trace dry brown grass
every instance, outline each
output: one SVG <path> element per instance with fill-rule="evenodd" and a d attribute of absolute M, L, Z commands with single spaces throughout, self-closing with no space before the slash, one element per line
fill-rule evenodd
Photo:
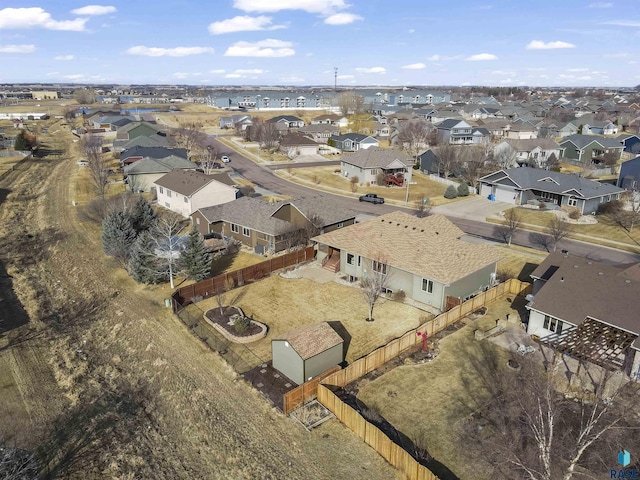
<path fill-rule="evenodd" d="M 498 272 L 504 274 L 510 278 L 517 278 L 522 281 L 527 282 L 531 281 L 529 274 L 545 259 L 548 254 L 529 248 L 516 246 L 512 245 L 511 247 L 505 246 L 496 246 L 500 251 L 502 258 L 498 263 Z"/>
<path fill-rule="evenodd" d="M 418 326 L 421 318 L 428 314 L 410 306 L 383 299 L 374 307 L 374 322 L 364 321 L 368 314 L 367 305 L 359 289 L 333 283 L 320 284 L 308 279 L 287 279 L 275 275 L 268 278 L 234 290 L 225 294 L 225 302 L 242 307 L 246 314 L 265 324 L 270 328 L 266 338 L 249 346 L 262 360 L 271 359 L 271 340 L 279 337 L 288 331 L 301 326 L 322 321 L 340 321 L 352 337 L 346 359 L 350 362 L 367 354 L 378 347 Z M 215 299 L 209 299 L 197 304 L 201 309 L 206 310 L 217 306 Z"/>

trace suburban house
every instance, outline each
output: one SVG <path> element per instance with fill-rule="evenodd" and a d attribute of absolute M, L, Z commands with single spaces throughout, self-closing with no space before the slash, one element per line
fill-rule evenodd
<path fill-rule="evenodd" d="M 631 160 L 626 161 L 621 165 L 616 185 L 626 190 L 640 191 L 640 156 L 639 156 Z"/>
<path fill-rule="evenodd" d="M 575 134 L 567 137 L 560 141 L 559 144 L 564 150 L 564 157 L 568 159 L 572 159 L 584 164 L 599 163 L 603 161 L 606 154 L 613 154 L 618 161 L 624 149 L 624 145 L 617 139 L 586 135 Z"/>
<path fill-rule="evenodd" d="M 316 124 L 310 124 L 312 125 L 307 125 L 298 129 L 298 133 L 303 134 L 311 138 L 316 142 L 326 144 L 328 139 L 333 135 L 338 135 L 340 131 L 338 127 L 333 125 L 320 123 Z"/>
<path fill-rule="evenodd" d="M 325 114 L 313 118 L 310 123 L 313 125 L 330 125 L 335 126 L 339 128 L 345 128 L 349 126 L 349 121 L 347 117 L 335 114 Z"/>
<path fill-rule="evenodd" d="M 156 189 L 158 204 L 172 211 L 182 215 L 188 217 L 195 211 L 202 208 L 231 202 L 237 198 L 238 191 L 233 180 L 225 173 L 209 175 L 195 171 L 174 170 L 154 182 Z"/>
<path fill-rule="evenodd" d="M 135 122 L 135 118 L 131 116 L 110 115 L 108 116 L 102 116 L 94 119 L 91 124 L 91 128 L 98 129 L 103 129 L 107 131 L 117 131 L 121 127 L 133 122 Z"/>
<path fill-rule="evenodd" d="M 222 129 L 231 129 L 240 128 L 243 132 L 247 127 L 252 125 L 252 118 L 250 115 L 240 114 L 235 115 L 225 116 L 220 118 L 219 123 L 219 127 Z"/>
<path fill-rule="evenodd" d="M 505 137 L 511 125 L 508 120 L 500 119 L 485 119 L 478 122 L 479 125 L 487 129 L 492 137 L 497 139 Z"/>
<path fill-rule="evenodd" d="M 316 141 L 299 133 L 290 132 L 282 137 L 279 143 L 279 149 L 291 159 L 301 155 L 309 155 L 318 154 L 320 146 Z"/>
<path fill-rule="evenodd" d="M 197 165 L 190 161 L 181 157 L 171 155 L 167 157 L 158 159 L 149 157 L 143 157 L 142 159 L 126 165 L 123 170 L 125 177 L 125 182 L 130 190 L 137 193 L 151 191 L 154 186 L 155 181 L 159 179 L 168 173 L 175 170 L 196 170 Z"/>
<path fill-rule="evenodd" d="M 489 130 L 483 127 L 472 127 L 472 144 L 477 145 L 485 145 L 489 143 L 491 139 L 491 134 Z"/>
<path fill-rule="evenodd" d="M 182 158 L 188 160 L 188 154 L 186 149 L 182 148 L 156 147 L 135 146 L 124 150 L 120 154 L 120 163 L 124 166 L 133 163 L 146 157 L 157 159 L 161 159 L 173 156 Z"/>
<path fill-rule="evenodd" d="M 420 171 L 426 174 L 439 174 L 440 171 L 439 164 L 440 161 L 435 150 L 433 149 L 429 149 L 424 152 L 418 156 L 418 160 L 419 166 Z"/>
<path fill-rule="evenodd" d="M 496 268 L 500 255 L 496 249 L 487 245 L 471 244 L 460 239 L 465 234 L 442 214 L 420 218 L 401 212 L 393 212 L 373 219 L 312 238 L 318 245 L 317 260 L 327 268 L 345 273 L 352 282 L 378 274 L 387 276 L 387 292 L 404 292 L 406 297 L 444 311 L 491 287 L 495 283 Z"/>
<path fill-rule="evenodd" d="M 379 141 L 371 136 L 369 136 L 357 133 L 350 133 L 342 135 L 334 135 L 327 140 L 328 145 L 339 149 L 344 152 L 355 152 L 360 150 L 379 146 Z"/>
<path fill-rule="evenodd" d="M 640 154 L 640 135 L 636 134 L 622 134 L 617 137 L 617 140 L 621 142 L 624 147 L 624 152 L 635 154 L 635 155 Z"/>
<path fill-rule="evenodd" d="M 305 121 L 295 116 L 285 115 L 281 115 L 272 118 L 267 121 L 269 122 L 278 124 L 284 126 L 284 130 L 295 129 L 305 126 Z"/>
<path fill-rule="evenodd" d="M 147 137 L 157 135 L 162 132 L 159 127 L 148 122 L 131 122 L 117 129 L 117 134 L 116 138 L 120 140 L 131 140 L 139 136 L 145 136 Z"/>
<path fill-rule="evenodd" d="M 258 198 L 242 197 L 232 202 L 210 207 L 202 208 L 192 214 L 192 222 L 203 235 L 214 233 L 236 240 L 260 253 L 276 253 L 294 246 L 310 234 L 318 232 L 329 232 L 355 223 L 356 212 L 339 207 L 331 200 L 321 195 L 273 203 L 267 202 Z"/>
<path fill-rule="evenodd" d="M 479 179 L 480 187 L 480 194 L 495 200 L 517 205 L 542 202 L 546 204 L 548 208 L 558 208 L 562 206 L 576 207 L 584 215 L 596 212 L 599 204 L 619 199 L 624 190 L 616 186 L 587 179 L 574 174 L 568 174 L 528 167 L 501 169 Z"/>
<path fill-rule="evenodd" d="M 272 340 L 272 362 L 273 368 L 284 374 L 287 378 L 300 385 L 308 381 L 343 362 L 344 358 L 343 347 L 344 340 L 326 321 L 303 326 L 287 332 L 279 338 Z"/>
<path fill-rule="evenodd" d="M 379 122 L 374 122 L 372 127 L 373 135 L 373 136 L 378 137 L 389 137 L 391 134 L 391 129 L 389 125 L 385 123 L 384 124 Z"/>
<path fill-rule="evenodd" d="M 474 144 L 474 139 L 472 133 L 473 127 L 464 120 L 452 119 L 447 119 L 436 125 L 438 137 L 443 143 L 458 144 Z"/>
<path fill-rule="evenodd" d="M 516 162 L 521 165 L 527 165 L 534 166 L 538 168 L 546 168 L 547 159 L 553 154 L 558 160 L 562 155 L 563 150 L 554 140 L 546 138 L 536 139 L 527 139 L 523 140 L 507 139 L 497 144 L 494 148 L 494 158 L 498 158 L 504 155 L 506 150 L 515 157 Z"/>
<path fill-rule="evenodd" d="M 620 370 L 636 380 L 640 380 L 640 318 L 637 314 L 640 295 L 640 263 L 632 266 L 613 266 L 591 260 L 587 257 L 574 256 L 564 253 L 551 253 L 531 274 L 533 281 L 533 292 L 527 308 L 529 312 L 527 332 L 540 338 L 542 343 L 549 345 L 559 352 L 609 368 Z"/>
<path fill-rule="evenodd" d="M 606 120 L 593 120 L 586 123 L 582 124 L 582 134 L 587 135 L 591 134 L 608 135 L 614 135 L 618 134 L 618 126 L 610 121 Z"/>
<path fill-rule="evenodd" d="M 377 184 L 379 174 L 396 176 L 400 173 L 406 182 L 411 182 L 412 168 L 415 162 L 413 158 L 401 150 L 377 148 L 369 148 L 346 155 L 341 158 L 341 174 L 345 177 L 350 179 L 355 177 L 359 178 L 357 183 L 363 185 L 367 183 L 372 184 Z"/>
<path fill-rule="evenodd" d="M 568 122 L 558 126 L 556 136 L 561 137 L 568 137 L 579 133 L 579 129 L 578 125 L 574 122 Z"/>
<path fill-rule="evenodd" d="M 170 147 L 170 141 L 166 136 L 158 135 L 154 135 L 152 136 L 138 136 L 130 140 L 126 139 L 117 139 L 113 141 L 113 149 L 114 153 L 119 153 L 125 150 L 135 147 Z"/>
<path fill-rule="evenodd" d="M 506 135 L 507 138 L 514 139 L 534 139 L 538 137 L 537 129 L 533 126 L 529 124 L 511 124 L 511 125 Z"/>

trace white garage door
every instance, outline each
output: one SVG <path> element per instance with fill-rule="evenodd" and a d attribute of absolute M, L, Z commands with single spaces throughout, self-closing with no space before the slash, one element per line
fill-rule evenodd
<path fill-rule="evenodd" d="M 510 203 L 515 204 L 514 196 L 516 196 L 516 192 L 515 189 L 510 188 L 502 186 L 496 186 L 495 196 L 495 200 Z"/>
<path fill-rule="evenodd" d="M 481 184 L 481 197 L 482 195 L 485 199 L 486 198 L 492 193 L 492 189 L 491 185 L 483 184 Z"/>

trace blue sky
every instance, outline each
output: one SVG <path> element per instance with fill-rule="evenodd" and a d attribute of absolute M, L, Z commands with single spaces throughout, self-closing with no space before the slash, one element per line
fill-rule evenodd
<path fill-rule="evenodd" d="M 338 68 L 338 85 L 440 85 L 631 86 L 640 84 L 640 4 L 639 0 L 613 1 L 540 0 L 533 2 L 505 1 L 448 2 L 425 0 L 199 0 L 113 1 L 97 4 L 61 0 L 33 3 L 5 0 L 0 8 L 0 82 L 44 82 L 224 85 L 334 85 L 334 67 Z"/>

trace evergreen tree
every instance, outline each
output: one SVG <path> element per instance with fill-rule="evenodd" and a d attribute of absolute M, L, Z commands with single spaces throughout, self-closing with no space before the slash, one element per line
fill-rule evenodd
<path fill-rule="evenodd" d="M 457 190 L 458 196 L 462 197 L 470 195 L 469 194 L 469 188 L 467 184 L 465 183 L 461 183 L 457 188 Z"/>
<path fill-rule="evenodd" d="M 133 245 L 129 261 L 129 271 L 131 276 L 137 283 L 152 284 L 159 283 L 166 280 L 167 275 L 166 270 L 158 260 L 154 251 L 156 244 L 150 232 L 145 230 L 140 233 Z"/>
<path fill-rule="evenodd" d="M 182 269 L 188 279 L 199 281 L 209 276 L 211 269 L 211 255 L 206 249 L 203 237 L 194 226 L 190 231 L 186 248 L 181 252 L 180 263 Z"/>
<path fill-rule="evenodd" d="M 25 130 L 23 130 L 16 136 L 14 144 L 14 150 L 19 151 L 24 151 L 31 150 L 31 145 L 27 138 Z"/>
<path fill-rule="evenodd" d="M 133 227 L 137 234 L 150 229 L 157 220 L 157 215 L 150 205 L 144 197 L 139 197 L 131 212 Z"/>
<path fill-rule="evenodd" d="M 458 196 L 458 191 L 454 185 L 449 185 L 446 190 L 444 194 L 444 198 L 449 199 L 457 198 Z"/>
<path fill-rule="evenodd" d="M 136 238 L 136 232 L 133 227 L 132 219 L 129 213 L 121 211 L 115 211 L 108 215 L 105 219 L 102 224 L 103 231 L 102 236 L 103 249 L 106 254 L 115 258 L 125 265 L 127 265 L 131 250 Z"/>

